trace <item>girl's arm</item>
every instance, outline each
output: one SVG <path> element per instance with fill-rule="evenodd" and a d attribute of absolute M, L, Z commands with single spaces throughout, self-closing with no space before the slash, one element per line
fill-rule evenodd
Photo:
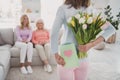
<path fill-rule="evenodd" d="M 62 7 L 59 7 L 58 11 L 57 12 L 56 17 L 54 21 L 54 23 L 52 28 L 51 37 L 51 41 L 50 39 L 51 43 L 50 41 L 51 45 L 51 50 L 53 54 L 59 53 L 58 52 L 58 44 L 59 44 L 58 40 L 60 28 L 61 28 L 64 21 L 64 11 Z"/>
<path fill-rule="evenodd" d="M 105 25 L 107 26 L 104 26 L 103 31 L 104 29 L 104 33 L 99 36 L 96 40 L 85 45 L 79 45 L 78 47 L 79 51 L 86 52 L 91 48 L 95 46 L 103 41 L 107 41 L 109 37 L 113 35 L 116 31 L 114 27 L 109 23 L 107 22 Z"/>
<path fill-rule="evenodd" d="M 55 53 L 55 58 L 58 64 L 63 65 L 65 64 L 65 62 L 63 58 L 58 54 L 58 47 L 59 43 L 58 39 L 60 28 L 61 28 L 64 21 L 64 11 L 62 7 L 59 7 L 58 11 L 57 12 L 55 20 L 53 26 L 51 36 L 51 41 L 50 39 L 51 43 L 50 41 L 51 49 L 51 51 L 54 55 Z"/>

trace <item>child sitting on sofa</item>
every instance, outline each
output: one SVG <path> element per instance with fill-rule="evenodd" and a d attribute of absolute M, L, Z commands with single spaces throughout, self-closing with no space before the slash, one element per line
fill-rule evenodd
<path fill-rule="evenodd" d="M 35 48 L 38 50 L 40 58 L 41 58 L 44 64 L 44 70 L 48 72 L 51 72 L 52 70 L 52 68 L 48 61 L 48 60 L 50 57 L 50 45 L 48 44 L 49 42 L 49 32 L 45 29 L 44 28 L 44 23 L 42 19 L 41 19 L 37 21 L 36 24 L 37 29 L 33 32 L 32 38 L 32 42 L 35 44 Z"/>

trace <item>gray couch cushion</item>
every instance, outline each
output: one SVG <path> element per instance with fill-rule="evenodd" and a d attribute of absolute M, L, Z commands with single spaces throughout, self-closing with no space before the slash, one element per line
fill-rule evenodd
<path fill-rule="evenodd" d="M 3 66 L 5 72 L 6 67 L 9 65 L 10 59 L 10 51 L 8 50 L 9 51 L 5 50 L 3 50 L 1 51 L 0 49 L 0 65 Z"/>
<path fill-rule="evenodd" d="M 4 72 L 3 68 L 4 67 L 0 66 L 0 80 L 3 80 Z"/>
<path fill-rule="evenodd" d="M 0 35 L 0 45 L 1 45 L 5 44 L 2 38 L 1 33 Z"/>
<path fill-rule="evenodd" d="M 3 50 L 8 50 L 13 46 L 7 44 L 5 45 L 0 46 L 0 51 Z"/>
<path fill-rule="evenodd" d="M 17 40 L 17 37 L 15 31 L 14 32 L 14 44 Z"/>
<path fill-rule="evenodd" d="M 20 57 L 20 49 L 14 46 L 13 46 L 10 51 L 11 51 L 11 57 L 13 58 Z M 33 56 L 39 56 L 36 49 L 34 47 L 33 52 Z"/>
<path fill-rule="evenodd" d="M 8 28 L 6 29 L 0 29 L 1 36 L 3 40 L 6 44 L 10 44 L 13 45 L 14 36 L 13 33 L 13 29 L 12 28 Z"/>

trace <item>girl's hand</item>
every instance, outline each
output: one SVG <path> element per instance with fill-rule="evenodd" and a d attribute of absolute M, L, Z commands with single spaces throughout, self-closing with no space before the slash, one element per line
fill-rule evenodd
<path fill-rule="evenodd" d="M 65 62 L 63 58 L 57 53 L 55 54 L 55 58 L 58 64 L 64 66 L 65 64 Z"/>
<path fill-rule="evenodd" d="M 93 43 L 91 42 L 89 43 L 88 43 L 84 45 L 80 45 L 78 46 L 78 50 L 82 52 L 86 52 L 93 47 Z"/>
<path fill-rule="evenodd" d="M 95 41 L 93 41 L 84 45 L 80 45 L 78 46 L 78 50 L 82 52 L 86 52 L 90 49 L 98 44 L 103 41 L 104 41 L 104 38 L 102 36 L 98 37 Z"/>

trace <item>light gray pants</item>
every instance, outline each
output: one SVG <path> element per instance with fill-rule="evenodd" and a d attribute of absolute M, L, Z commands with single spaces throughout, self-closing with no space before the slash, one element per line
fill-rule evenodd
<path fill-rule="evenodd" d="M 36 44 L 35 47 L 39 53 L 40 58 L 43 60 L 48 60 L 50 57 L 50 44 L 48 43 L 44 45 L 45 46 L 38 44 Z"/>

